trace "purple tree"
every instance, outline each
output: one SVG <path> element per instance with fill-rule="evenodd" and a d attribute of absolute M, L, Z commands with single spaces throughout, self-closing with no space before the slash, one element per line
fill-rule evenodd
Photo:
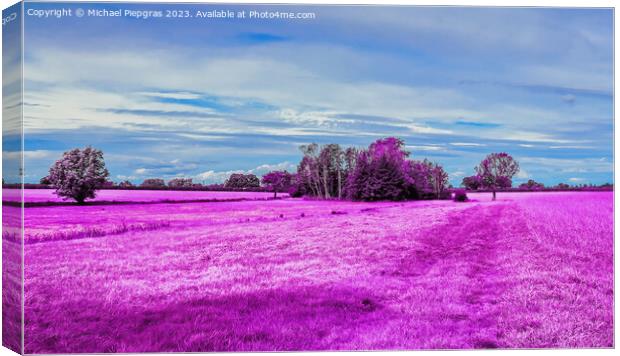
<path fill-rule="evenodd" d="M 399 200 L 406 199 L 409 195 L 407 171 L 409 163 L 407 159 L 410 154 L 404 148 L 404 142 L 397 138 L 389 137 L 384 139 L 380 139 L 371 144 L 367 150 L 360 150 L 357 154 L 355 161 L 355 166 L 352 171 L 348 176 L 347 190 L 348 192 L 347 196 L 354 200 L 364 200 L 368 201 L 383 200 Z"/>
<path fill-rule="evenodd" d="M 292 180 L 292 175 L 286 171 L 273 171 L 266 174 L 262 177 L 262 183 L 268 187 L 268 188 L 274 192 L 274 200 L 277 196 L 277 192 L 286 189 L 291 186 Z"/>
<path fill-rule="evenodd" d="M 54 163 L 54 165 L 50 168 L 48 178 L 55 190 L 57 195 L 63 198 L 70 198 L 75 200 L 79 204 L 83 204 L 87 198 L 95 198 L 96 190 L 104 185 L 109 174 L 108 170 L 105 167 L 102 151 L 93 148 L 89 146 L 81 150 L 77 148 L 64 153 L 62 158 Z"/>
<path fill-rule="evenodd" d="M 449 177 L 447 173 L 443 168 L 443 167 L 436 163 L 432 163 L 430 167 L 429 174 L 431 186 L 432 186 L 434 195 L 438 199 L 442 197 L 445 190 L 448 185 Z"/>
<path fill-rule="evenodd" d="M 445 191 L 448 185 L 448 175 L 443 168 L 443 167 L 438 164 L 425 159 L 421 161 L 410 161 L 406 171 L 407 172 L 406 176 L 408 180 L 409 188 L 411 197 L 419 199 L 440 198 Z"/>
<path fill-rule="evenodd" d="M 351 161 L 354 149 L 343 150 L 338 144 L 329 144 L 321 146 L 314 144 L 299 146 L 303 156 L 297 170 L 297 179 L 298 191 L 306 194 L 328 199 L 336 197 L 342 198 L 346 188 L 346 181 L 350 168 Z"/>
<path fill-rule="evenodd" d="M 477 174 L 480 178 L 482 187 L 493 191 L 493 200 L 496 200 L 496 192 L 498 189 L 509 188 L 512 184 L 512 177 L 519 172 L 519 164 L 513 157 L 506 153 L 490 153 L 475 169 Z"/>

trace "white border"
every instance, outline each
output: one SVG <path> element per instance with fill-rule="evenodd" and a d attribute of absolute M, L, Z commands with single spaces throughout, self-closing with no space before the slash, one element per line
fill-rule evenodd
<path fill-rule="evenodd" d="M 538 7 L 596 7 L 615 8 L 615 2 L 610 0 L 522 0 L 518 1 L 510 0 L 506 1 L 478 0 L 448 0 L 444 1 L 420 0 L 389 0 L 385 1 L 377 0 L 313 0 L 309 1 L 291 0 L 246 0 L 242 1 L 220 0 L 201 1 L 197 0 L 170 0 L 166 1 L 158 0 L 97 1 L 64 0 L 54 2 L 122 2 L 145 3 L 224 3 L 241 4 L 245 3 L 280 4 L 346 4 L 404 5 L 449 6 L 449 5 L 474 6 Z M 457 355 L 496 354 L 500 352 L 515 355 L 527 354 L 532 355 L 587 355 L 592 354 L 611 355 L 617 353 L 612 349 L 558 349 L 556 350 L 482 350 L 472 351 L 468 350 L 460 351 L 404 351 L 364 352 L 364 355 Z M 614 328 L 615 342 L 618 342 L 616 324 L 618 312 L 617 293 L 614 297 Z M 307 355 L 351 355 L 353 352 L 303 352 Z M 614 69 L 618 64 L 618 58 L 615 51 L 615 46 L 618 35 L 618 28 L 614 25 Z M 614 131 L 614 157 L 618 157 L 620 150 L 616 144 L 618 133 Z M 17 2 L 13 0 L 0 0 L 0 4 L 3 9 Z M 0 346 L 0 356 L 16 355 L 13 352 Z M 614 264 L 618 266 L 618 250 L 614 248 Z M 256 355 L 256 353 L 229 353 L 236 356 L 242 356 Z M 614 172 L 618 171 L 619 163 L 614 158 Z M 618 98 L 614 94 L 614 124 L 615 122 L 615 109 Z M 619 198 L 614 193 L 614 206 L 618 206 Z M 614 222 L 618 219 L 620 213 L 614 210 Z M 618 80 L 614 72 L 614 89 Z M 614 235 L 616 237 L 617 227 L 614 223 Z M 615 274 L 615 286 L 619 275 Z M 277 353 L 260 353 L 263 354 L 274 355 Z M 219 355 L 222 353 L 212 353 L 209 355 Z M 0 164 L 0 176 L 3 171 Z M 144 355 L 163 355 L 161 354 L 148 354 Z M 617 184 L 614 174 L 614 184 Z M 0 58 L 2 54 L 0 45 Z M 0 72 L 0 83 L 2 77 Z M 34 2 L 39 0 L 29 0 Z M 0 146 L 2 141 L 0 136 Z"/>

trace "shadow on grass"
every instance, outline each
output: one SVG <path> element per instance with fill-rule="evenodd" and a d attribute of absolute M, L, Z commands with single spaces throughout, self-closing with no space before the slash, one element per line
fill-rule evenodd
<path fill-rule="evenodd" d="M 74 301 L 62 304 L 26 305 L 26 353 L 93 353 L 116 352 L 179 352 L 309 350 L 336 349 L 362 334 L 373 334 L 363 330 L 383 325 L 394 313 L 383 307 L 368 291 L 333 288 L 325 286 L 300 288 L 295 290 L 273 290 L 219 297 L 206 296 L 181 303 L 157 305 L 157 298 L 152 299 L 151 305 L 128 307 L 138 301 L 127 300 L 127 305 L 118 304 L 112 305 L 94 301 Z"/>

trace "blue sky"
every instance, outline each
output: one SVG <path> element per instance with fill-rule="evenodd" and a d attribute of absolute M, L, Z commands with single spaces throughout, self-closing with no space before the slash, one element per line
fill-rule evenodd
<path fill-rule="evenodd" d="M 612 11 L 604 9 L 409 7 L 317 7 L 194 5 L 175 5 L 164 7 L 206 11 L 216 9 L 247 10 L 258 9 L 317 13 L 314 20 L 184 19 L 82 18 L 42 19 L 26 16 L 24 125 L 25 133 L 25 181 L 36 182 L 65 150 L 90 144 L 103 150 L 113 180 L 186 177 L 205 183 L 222 182 L 231 172 L 250 172 L 260 175 L 272 169 L 294 170 L 301 157 L 297 146 L 311 142 L 364 146 L 381 137 L 394 136 L 404 139 L 414 159 L 428 158 L 444 165 L 455 185 L 488 153 L 502 151 L 512 154 L 523 167 L 515 183 L 533 179 L 549 185 L 564 182 L 575 184 L 613 181 L 613 88 Z M 67 8 L 163 9 L 162 5 L 66 4 Z M 28 3 L 25 8 L 50 8 L 59 5 Z"/>

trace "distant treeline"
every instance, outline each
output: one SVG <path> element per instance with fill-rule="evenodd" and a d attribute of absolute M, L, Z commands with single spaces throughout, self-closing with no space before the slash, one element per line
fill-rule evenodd
<path fill-rule="evenodd" d="M 505 192 L 545 192 L 568 191 L 613 191 L 613 183 L 608 185 L 592 186 L 570 186 L 562 188 L 556 186 L 552 187 L 547 187 L 536 189 L 518 188 L 520 187 L 510 188 L 505 188 L 500 191 Z M 480 189 L 476 190 L 468 190 L 468 192 L 486 192 L 484 193 L 492 192 L 492 190 L 484 189 Z"/>
<path fill-rule="evenodd" d="M 171 187 L 167 186 L 159 187 L 135 186 L 127 187 L 122 187 L 118 185 L 109 185 L 99 188 L 102 190 L 151 190 L 174 191 L 220 191 L 241 192 L 245 191 L 250 192 L 273 192 L 266 187 L 236 188 L 232 187 L 227 187 L 222 184 L 206 185 L 198 185 L 191 187 Z M 544 191 L 548 192 L 559 191 L 613 191 L 615 185 L 607 183 L 602 185 L 597 186 L 567 185 L 563 187 L 557 186 L 529 189 L 531 188 L 523 188 L 519 187 L 507 188 L 502 189 L 503 192 L 531 192 Z M 53 189 L 52 185 L 25 183 L 23 189 Z M 4 184 L 2 187 L 6 189 L 21 189 L 21 184 Z M 468 192 L 492 193 L 491 189 L 467 189 Z M 450 187 L 448 190 L 454 190 L 459 188 Z"/>
<path fill-rule="evenodd" d="M 555 191 L 613 191 L 613 184 L 607 183 L 600 185 L 585 184 L 571 185 L 564 183 L 559 183 L 553 186 L 547 186 L 530 178 L 528 181 L 521 184 L 517 187 L 512 187 L 512 182 L 507 182 L 507 184 L 497 188 L 502 191 L 516 192 Z M 492 192 L 492 190 L 487 188 L 484 183 L 483 178 L 478 175 L 473 175 L 475 176 L 464 177 L 460 185 L 469 191 L 482 192 Z"/>
<path fill-rule="evenodd" d="M 466 189 L 456 189 L 449 185 L 449 176 L 440 164 L 424 159 L 412 159 L 404 141 L 393 136 L 373 141 L 367 148 L 353 147 L 342 147 L 337 144 L 318 145 L 314 143 L 300 146 L 302 157 L 294 173 L 283 171 L 270 171 L 260 178 L 250 173 L 232 173 L 223 184 L 206 184 L 194 183 L 192 178 L 176 177 L 167 181 L 161 178 L 146 178 L 139 185 L 127 180 L 117 183 L 108 179 L 110 175 L 105 166 L 102 151 L 91 147 L 67 151 L 49 170 L 49 175 L 42 178 L 38 184 L 23 184 L 25 189 L 54 189 L 59 196 L 75 199 L 80 204 L 95 197 L 95 190 L 145 190 L 261 192 L 272 192 L 275 199 L 278 192 L 287 192 L 293 197 L 307 196 L 322 199 L 344 199 L 362 201 L 426 199 L 448 199 L 457 192 L 465 197 L 465 191 L 476 192 L 491 192 L 494 200 L 497 192 L 568 191 L 613 191 L 613 184 L 608 183 L 599 186 L 587 185 L 571 185 L 563 183 L 548 187 L 531 179 L 513 189 L 512 179 L 519 171 L 519 164 L 512 156 L 504 152 L 490 153 L 474 168 L 475 174 L 462 179 L 461 186 Z M 3 188 L 21 188 L 20 184 L 5 184 L 3 179 Z"/>

